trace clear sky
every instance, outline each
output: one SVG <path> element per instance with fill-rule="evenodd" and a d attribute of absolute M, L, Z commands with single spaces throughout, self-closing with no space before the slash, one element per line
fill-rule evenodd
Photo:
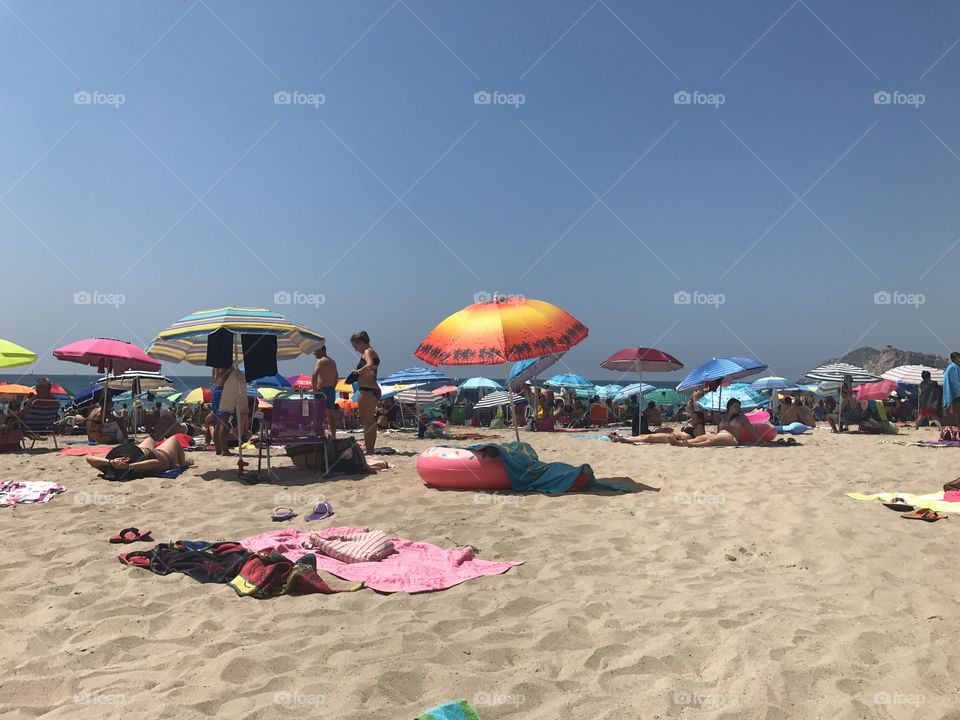
<path fill-rule="evenodd" d="M 590 337 L 566 357 L 569 368 L 591 377 L 617 379 L 598 364 L 622 346 L 657 346 L 693 366 L 715 355 L 748 355 L 767 361 L 774 373 L 795 377 L 823 359 L 866 344 L 941 353 L 960 347 L 957 319 L 960 222 L 960 6 L 952 0 L 917 3 L 870 1 L 647 2 L 619 0 L 359 0 L 332 2 L 1 0 L 0 7 L 0 224 L 5 312 L 0 335 L 42 353 L 36 371 L 74 371 L 49 355 L 54 347 L 89 336 L 117 337 L 142 344 L 189 311 L 232 304 L 270 307 L 327 336 L 331 354 L 347 367 L 356 359 L 344 341 L 358 328 L 368 330 L 388 372 L 420 363 L 411 354 L 432 326 L 484 293 L 520 294 L 556 303 L 590 327 Z M 500 375 L 500 369 L 462 368 L 455 373 Z M 301 304 L 277 303 L 293 292 Z M 283 370 L 305 370 L 305 358 Z M 196 367 L 166 368 L 195 375 Z"/>

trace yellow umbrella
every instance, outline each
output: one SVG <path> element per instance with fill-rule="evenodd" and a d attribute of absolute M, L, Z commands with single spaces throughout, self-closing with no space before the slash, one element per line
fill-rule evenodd
<path fill-rule="evenodd" d="M 33 364 L 37 359 L 37 354 L 16 344 L 6 340 L 0 339 L 0 368 L 7 368 Z"/>

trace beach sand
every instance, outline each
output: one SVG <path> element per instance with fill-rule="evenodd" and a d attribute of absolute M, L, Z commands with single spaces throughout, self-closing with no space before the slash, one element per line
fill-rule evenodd
<path fill-rule="evenodd" d="M 545 459 L 592 464 L 599 478 L 631 478 L 643 490 L 629 495 L 518 496 L 436 491 L 423 487 L 415 471 L 416 454 L 433 442 L 393 434 L 380 441 L 398 450 L 395 469 L 369 477 L 318 482 L 313 474 L 284 470 L 281 484 L 242 485 L 213 453 L 192 453 L 198 464 L 176 480 L 147 479 L 120 484 L 99 480 L 82 459 L 40 451 L 0 456 L 0 478 L 60 481 L 68 490 L 46 505 L 0 509 L 2 635 L 0 639 L 0 717 L 35 718 L 410 718 L 450 698 L 468 698 L 485 720 L 579 718 L 960 718 L 960 621 L 956 572 L 960 515 L 932 524 L 903 520 L 879 503 L 853 502 L 845 492 L 892 490 L 931 492 L 959 474 L 960 450 L 905 447 L 878 436 L 834 435 L 820 428 L 794 448 L 692 449 L 623 446 L 560 434 L 524 434 Z M 359 525 L 442 546 L 474 545 L 483 559 L 524 561 L 518 568 L 436 593 L 383 595 L 372 591 L 259 600 L 240 598 L 229 588 L 122 566 L 108 537 L 127 525 L 152 530 L 157 542 L 180 538 L 235 539 L 279 527 L 269 519 L 274 506 L 292 504 L 300 514 L 289 526 Z M 333 503 L 334 518 L 308 525 L 303 518 L 320 499 Z M 895 440 L 932 439 L 933 431 L 907 432 Z"/>

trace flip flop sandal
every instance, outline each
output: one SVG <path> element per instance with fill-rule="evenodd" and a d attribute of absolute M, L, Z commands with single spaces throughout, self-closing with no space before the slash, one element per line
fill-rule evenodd
<path fill-rule="evenodd" d="M 117 557 L 122 564 L 149 569 L 151 564 L 151 553 L 144 551 L 133 551 L 133 552 L 121 554 Z"/>
<path fill-rule="evenodd" d="M 914 512 L 901 515 L 902 518 L 907 519 L 922 520 L 928 522 L 934 522 L 941 519 L 949 519 L 946 514 L 933 511 L 926 508 L 922 508 Z"/>
<path fill-rule="evenodd" d="M 914 510 L 914 506 L 907 504 L 904 498 L 898 496 L 891 499 L 890 501 L 882 503 L 885 507 L 898 512 L 908 512 Z"/>
<path fill-rule="evenodd" d="M 127 544 L 142 540 L 147 541 L 152 541 L 151 531 L 145 531 L 141 532 L 138 528 L 130 527 L 122 530 L 117 534 L 112 536 L 109 540 L 110 543 L 117 544 Z"/>
<path fill-rule="evenodd" d="M 281 522 L 291 520 L 298 516 L 291 508 L 283 507 L 277 507 L 271 517 L 274 522 Z"/>
<path fill-rule="evenodd" d="M 320 502 L 314 509 L 312 513 L 305 517 L 306 522 L 311 522 L 325 519 L 335 514 L 331 504 L 327 502 Z"/>

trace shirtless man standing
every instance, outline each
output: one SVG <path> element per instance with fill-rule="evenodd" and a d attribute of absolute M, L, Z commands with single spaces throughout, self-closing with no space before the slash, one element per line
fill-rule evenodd
<path fill-rule="evenodd" d="M 312 378 L 313 389 L 315 393 L 322 393 L 326 398 L 327 412 L 331 433 L 335 438 L 335 432 L 339 424 L 341 414 L 336 403 L 337 397 L 335 389 L 339 378 L 336 362 L 327 354 L 325 345 L 314 352 L 317 359 Z"/>

